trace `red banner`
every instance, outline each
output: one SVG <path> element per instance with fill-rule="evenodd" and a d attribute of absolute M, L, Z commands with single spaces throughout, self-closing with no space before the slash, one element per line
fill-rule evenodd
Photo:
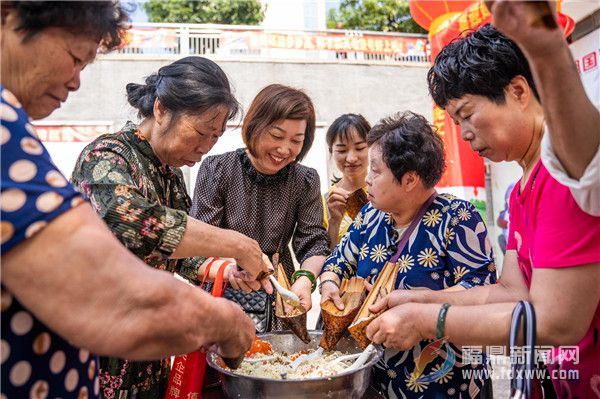
<path fill-rule="evenodd" d="M 178 43 L 177 33 L 174 29 L 158 28 L 132 28 L 127 31 L 125 38 L 125 47 L 140 48 L 172 48 L 177 47 Z"/>
<path fill-rule="evenodd" d="M 70 126 L 60 125 L 56 126 L 42 125 L 36 125 L 35 128 L 39 138 L 44 142 L 89 142 L 101 135 L 109 132 L 108 126 L 102 125 L 80 125 Z"/>
<path fill-rule="evenodd" d="M 274 33 L 250 31 L 243 32 L 237 31 L 228 31 L 221 34 L 221 47 L 245 48 L 251 50 L 255 50 L 272 48 L 285 49 L 345 52 L 350 51 L 355 52 L 426 56 L 427 42 L 426 38 L 420 38 L 362 34 L 358 33 L 345 34 L 329 34 L 325 33 L 313 34 L 300 34 Z"/>

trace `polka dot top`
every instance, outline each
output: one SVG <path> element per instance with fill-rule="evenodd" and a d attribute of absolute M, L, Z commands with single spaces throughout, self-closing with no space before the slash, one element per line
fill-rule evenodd
<path fill-rule="evenodd" d="M 0 85 L 0 115 L 1 119 L 0 136 L 1 173 L 0 187 L 1 197 L 1 253 L 5 254 L 21 242 L 36 234 L 56 217 L 83 201 L 81 197 L 58 170 L 29 122 L 29 118 L 14 95 Z M 97 367 L 97 358 L 86 351 L 75 348 L 50 330 L 18 302 L 6 288 L 1 289 L 1 323 L 2 337 L 0 342 L 1 380 L 1 390 L 0 399 L 11 398 L 93 398 L 98 396 Z"/>

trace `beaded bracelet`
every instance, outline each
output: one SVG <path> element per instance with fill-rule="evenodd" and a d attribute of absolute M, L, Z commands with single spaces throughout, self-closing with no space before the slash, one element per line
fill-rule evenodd
<path fill-rule="evenodd" d="M 438 316 L 436 328 L 436 339 L 440 339 L 444 338 L 445 323 L 446 319 L 447 312 L 451 304 L 445 303 L 441 306 Z"/>
<path fill-rule="evenodd" d="M 324 284 L 329 282 L 330 283 L 334 284 L 338 289 L 340 288 L 340 284 L 336 281 L 332 279 L 327 279 L 321 281 L 318 286 L 319 292 L 320 294 L 322 290 L 322 287 Z"/>
<path fill-rule="evenodd" d="M 314 292 L 317 286 L 316 279 L 315 275 L 311 272 L 309 270 L 302 269 L 294 271 L 290 279 L 290 284 L 294 284 L 295 281 L 299 278 L 303 276 L 308 278 L 310 280 L 311 284 L 311 292 Z"/>

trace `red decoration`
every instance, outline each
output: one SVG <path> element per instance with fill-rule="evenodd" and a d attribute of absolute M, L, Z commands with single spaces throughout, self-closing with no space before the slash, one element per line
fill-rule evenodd
<path fill-rule="evenodd" d="M 409 7 L 412 18 L 422 27 L 427 30 L 429 30 L 432 22 L 439 17 L 445 14 L 462 11 L 471 4 L 478 0 L 409 0 Z"/>
<path fill-rule="evenodd" d="M 479 27 L 492 20 L 490 12 L 481 0 L 465 1 L 443 1 L 409 0 L 411 16 L 420 25 L 429 31 L 431 58 L 434 59 L 442 48 L 456 38 L 467 32 L 478 29 Z M 445 111 L 434 106 L 434 123 L 443 139 L 445 144 L 447 168 L 438 185 L 442 187 L 448 186 L 455 187 L 473 186 L 477 192 L 477 187 L 484 187 L 484 168 L 483 159 L 470 149 L 469 145 L 461 139 L 459 129 L 452 121 Z M 557 23 L 562 27 L 565 38 L 571 34 L 575 25 L 573 19 L 557 11 Z"/>

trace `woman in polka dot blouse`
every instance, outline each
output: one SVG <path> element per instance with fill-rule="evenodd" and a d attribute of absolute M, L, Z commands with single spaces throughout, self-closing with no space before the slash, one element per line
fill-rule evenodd
<path fill-rule="evenodd" d="M 253 325 L 240 309 L 225 300 L 214 299 L 166 274 L 147 267 L 117 241 L 91 207 L 57 169 L 29 121 L 46 117 L 66 100 L 70 92 L 79 89 L 79 73 L 95 56 L 98 50 L 110 50 L 119 46 L 127 24 L 127 17 L 116 1 L 62 2 L 12 2 L 2 2 L 1 21 L 0 149 L 2 161 L 0 182 L 1 202 L 1 308 L 2 338 L 0 342 L 1 382 L 1 398 L 96 398 L 99 394 L 96 353 L 133 359 L 155 359 L 178 353 L 187 353 L 206 345 L 229 357 L 238 356 L 248 349 L 254 335 Z M 178 323 L 169 322 L 176 313 Z"/>

